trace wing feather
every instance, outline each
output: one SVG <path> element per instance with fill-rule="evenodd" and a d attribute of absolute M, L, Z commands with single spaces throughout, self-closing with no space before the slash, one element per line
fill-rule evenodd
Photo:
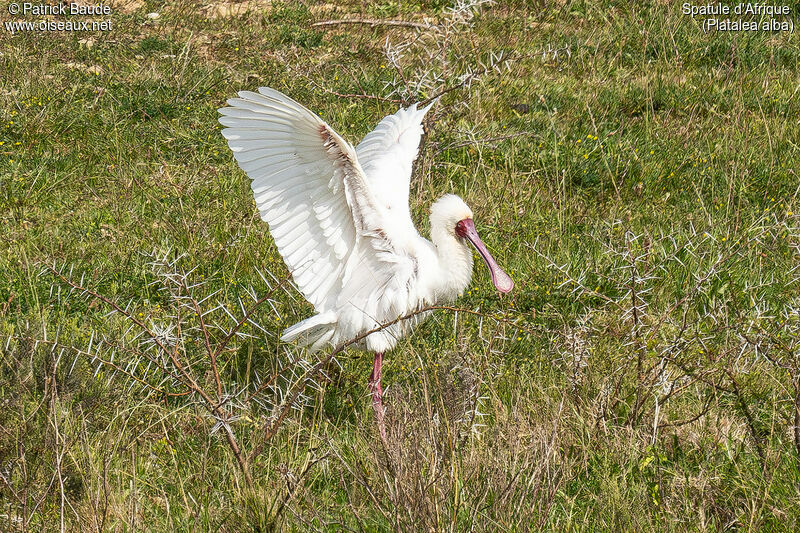
<path fill-rule="evenodd" d="M 258 93 L 243 91 L 227 102 L 230 107 L 220 109 L 223 132 L 238 164 L 250 178 L 255 201 L 262 219 L 267 222 L 276 245 L 302 294 L 321 312 L 352 304 L 349 298 L 376 299 L 393 283 L 407 284 L 407 276 L 395 279 L 399 272 L 386 264 L 409 263 L 408 250 L 401 249 L 393 240 L 385 210 L 373 193 L 373 180 L 364 174 L 357 151 L 324 122 L 300 104 L 273 89 L 261 88 Z M 384 162 L 377 153 L 386 142 L 371 133 L 365 140 L 370 149 L 365 153 L 373 170 L 377 171 Z M 418 133 L 401 134 L 401 143 L 418 145 L 421 130 L 419 123 L 424 111 L 404 111 L 416 117 Z M 367 308 L 383 305 L 372 301 Z M 396 147 L 389 146 L 389 151 L 397 151 Z"/>
<path fill-rule="evenodd" d="M 420 110 L 415 104 L 383 118 L 373 131 L 366 135 L 356 148 L 357 155 L 374 195 L 379 203 L 389 211 L 398 216 L 411 221 L 408 205 L 408 199 L 412 166 L 418 155 L 419 144 L 423 133 L 422 120 L 435 101 Z"/>

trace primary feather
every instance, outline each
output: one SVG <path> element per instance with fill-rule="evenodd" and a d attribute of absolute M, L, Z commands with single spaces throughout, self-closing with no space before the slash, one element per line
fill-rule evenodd
<path fill-rule="evenodd" d="M 422 120 L 435 101 L 421 109 L 417 109 L 417 103 L 382 119 L 373 131 L 366 135 L 356 148 L 357 155 L 376 199 L 389 212 L 410 224 L 410 231 L 416 234 L 416 230 L 413 226 L 409 210 L 409 201 L 410 181 L 413 163 L 417 158 L 420 141 L 423 133 Z"/>

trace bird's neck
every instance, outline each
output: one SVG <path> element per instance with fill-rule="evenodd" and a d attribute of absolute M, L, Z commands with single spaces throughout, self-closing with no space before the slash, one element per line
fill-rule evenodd
<path fill-rule="evenodd" d="M 446 301 L 450 301 L 462 295 L 470 282 L 473 269 L 473 255 L 468 243 L 455 237 L 452 231 L 434 226 L 431 229 L 431 239 L 437 251 L 440 269 L 439 276 L 439 298 Z"/>

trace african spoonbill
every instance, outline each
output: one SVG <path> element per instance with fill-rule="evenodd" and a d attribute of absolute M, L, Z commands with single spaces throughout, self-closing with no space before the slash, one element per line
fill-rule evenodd
<path fill-rule="evenodd" d="M 473 267 L 472 244 L 488 266 L 494 286 L 503 294 L 513 290 L 513 281 L 497 264 L 478 236 L 470 208 L 457 195 L 445 194 L 432 205 L 430 217 L 430 241 L 420 236 L 413 224 L 408 205 L 411 173 L 423 131 L 422 120 L 432 104 L 419 110 L 415 104 L 386 117 L 354 148 L 309 109 L 272 88 L 260 88 L 258 93 L 243 91 L 220 110 L 224 135 L 238 163 L 252 181 L 251 185 L 260 215 L 266 223 L 299 291 L 314 307 L 316 314 L 284 330 L 281 340 L 296 341 L 314 351 L 358 336 L 429 305 L 451 301 L 461 295 L 470 283 Z M 369 382 L 373 404 L 382 438 L 386 441 L 381 383 L 382 356 L 421 319 L 420 314 L 365 336 L 357 346 L 375 353 L 373 369 Z"/>

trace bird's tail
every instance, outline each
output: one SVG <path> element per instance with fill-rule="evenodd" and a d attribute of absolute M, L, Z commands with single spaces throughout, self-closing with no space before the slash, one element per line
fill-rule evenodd
<path fill-rule="evenodd" d="M 337 317 L 335 313 L 328 311 L 313 316 L 289 327 L 284 330 L 281 337 L 281 341 L 288 342 L 297 340 L 298 344 L 302 346 L 310 346 L 309 350 L 313 352 L 318 350 L 330 341 L 334 334 Z"/>

